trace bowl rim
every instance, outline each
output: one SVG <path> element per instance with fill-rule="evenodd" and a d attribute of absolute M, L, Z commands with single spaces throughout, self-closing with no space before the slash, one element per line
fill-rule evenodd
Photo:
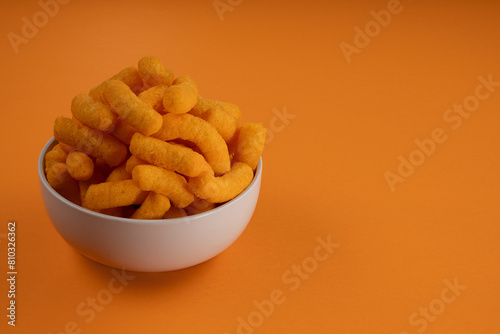
<path fill-rule="evenodd" d="M 38 163 L 38 174 L 41 186 L 47 189 L 50 193 L 64 204 L 81 212 L 97 218 L 107 219 L 115 222 L 129 224 L 154 225 L 188 223 L 200 219 L 206 216 L 213 215 L 222 210 L 238 202 L 247 193 L 253 189 L 261 178 L 262 174 L 262 157 L 259 158 L 259 161 L 252 180 L 250 184 L 237 196 L 229 201 L 211 210 L 189 216 L 177 218 L 161 219 L 138 219 L 118 217 L 100 213 L 87 209 L 68 200 L 61 195 L 51 187 L 47 180 L 44 170 L 44 160 L 46 152 L 57 142 L 53 136 L 44 146 L 39 156 Z"/>

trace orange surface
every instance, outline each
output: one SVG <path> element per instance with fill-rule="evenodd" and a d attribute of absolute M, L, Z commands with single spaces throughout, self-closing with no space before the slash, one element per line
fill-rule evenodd
<path fill-rule="evenodd" d="M 218 0 L 223 21 L 210 1 L 70 1 L 45 21 L 38 1 L 2 0 L 1 83 L 2 92 L 0 262 L 1 271 L 7 273 L 7 223 L 14 220 L 17 224 L 16 328 L 7 325 L 8 287 L 4 278 L 0 284 L 1 333 L 301 333 L 463 333 L 500 334 L 500 266 L 500 183 L 498 175 L 500 144 L 500 3 L 493 1 L 450 1 L 438 3 L 428 0 L 341 2 L 317 1 L 256 1 Z M 116 282 L 111 269 L 81 257 L 55 232 L 43 207 L 36 171 L 37 155 L 52 134 L 53 120 L 60 115 L 69 116 L 71 99 L 125 67 L 135 65 L 143 55 L 156 55 L 177 75 L 188 74 L 196 80 L 203 96 L 234 102 L 242 109 L 245 121 L 261 121 L 271 132 L 263 157 L 264 167 L 262 190 L 256 212 L 246 231 L 228 250 L 206 263 L 184 270 L 154 274 L 129 273 L 124 287 Z M 41 26 L 36 33 L 25 28 L 26 39 L 16 54 L 8 36 L 12 32 L 22 37 L 23 17 L 32 22 L 34 14 Z M 412 160 L 418 167 L 400 166 L 403 176 L 397 176 L 401 157 Z M 461 114 L 447 110 L 463 103 L 473 111 Z M 493 86 L 481 86 L 480 77 L 493 80 Z M 394 192 L 386 179 L 387 172 L 393 173 Z M 372 10 L 384 26 L 373 22 Z M 370 29 L 368 38 L 356 31 Z M 350 53 L 348 62 L 340 46 Z M 320 245 L 329 239 L 329 250 Z"/>

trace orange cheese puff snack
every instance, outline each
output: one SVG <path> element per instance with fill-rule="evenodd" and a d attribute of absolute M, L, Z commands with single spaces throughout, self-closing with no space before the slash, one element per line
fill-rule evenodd
<path fill-rule="evenodd" d="M 142 92 L 138 96 L 138 98 L 145 102 L 159 113 L 165 113 L 163 105 L 163 97 L 168 87 L 169 86 L 163 85 L 159 86 L 155 86 L 148 89 Z"/>
<path fill-rule="evenodd" d="M 173 85 L 167 88 L 164 95 L 163 100 L 163 104 L 165 111 L 176 114 L 186 113 L 192 109 L 196 104 L 198 97 L 198 89 L 196 84 L 193 79 L 188 76 L 182 76 L 174 80 Z"/>
<path fill-rule="evenodd" d="M 105 182 L 106 177 L 99 171 L 97 171 L 95 167 L 94 169 L 94 173 L 90 179 L 83 181 L 79 181 L 79 185 L 80 195 L 82 206 L 86 207 L 84 202 L 86 193 L 90 185 Z"/>
<path fill-rule="evenodd" d="M 180 175 L 170 170 L 167 170 L 163 168 L 151 165 L 139 165 L 134 168 L 132 172 L 132 179 L 138 184 L 139 188 L 145 191 L 153 191 L 169 198 L 174 205 L 180 208 L 184 208 L 193 202 L 194 198 L 193 194 L 189 191 L 187 181 Z"/>
<path fill-rule="evenodd" d="M 262 124 L 251 123 L 247 123 L 242 125 L 239 131 L 233 161 L 243 162 L 249 165 L 254 171 L 256 168 L 260 157 L 263 151 L 266 134 L 266 130 Z"/>
<path fill-rule="evenodd" d="M 106 179 L 106 182 L 109 182 L 118 181 L 131 179 L 131 174 L 127 171 L 126 167 L 126 163 L 122 163 L 122 164 L 114 168 L 111 172 Z"/>
<path fill-rule="evenodd" d="M 134 155 L 131 155 L 127 161 L 126 162 L 126 171 L 130 174 L 131 174 L 133 169 L 137 166 L 139 165 L 150 164 L 149 162 L 145 161 Z"/>
<path fill-rule="evenodd" d="M 126 84 L 118 80 L 112 80 L 107 83 L 105 92 L 105 96 L 109 104 L 115 112 L 132 126 L 141 132 L 146 135 L 150 135 L 158 131 L 162 125 L 162 116 L 146 103 L 139 99 L 130 89 Z"/>
<path fill-rule="evenodd" d="M 60 143 L 54 146 L 50 151 L 46 153 L 45 158 L 45 172 L 47 173 L 48 171 L 54 164 L 59 163 L 64 163 L 66 162 L 67 152 L 65 152 L 62 148 Z"/>
<path fill-rule="evenodd" d="M 72 116 L 84 124 L 96 129 L 106 132 L 110 131 L 113 127 L 118 117 L 115 112 L 113 112 L 109 106 L 100 102 L 95 100 L 86 94 L 79 94 L 73 98 L 71 108 Z"/>
<path fill-rule="evenodd" d="M 93 99 L 102 103 L 107 104 L 107 101 L 104 95 L 105 93 L 107 83 L 111 80 L 119 80 L 125 83 L 134 93 L 139 91 L 143 87 L 143 82 L 138 69 L 132 66 L 124 69 L 109 79 L 108 79 L 99 85 L 91 89 L 88 95 L 93 98 Z"/>
<path fill-rule="evenodd" d="M 130 144 L 130 141 L 134 133 L 138 132 L 139 131 L 121 118 L 118 118 L 112 131 L 112 134 L 118 139 L 122 142 L 128 145 Z"/>
<path fill-rule="evenodd" d="M 175 207 L 176 206 L 171 206 L 169 210 L 164 214 L 163 219 L 169 219 L 185 217 L 188 215 L 184 209 Z"/>
<path fill-rule="evenodd" d="M 184 209 L 186 211 L 188 215 L 192 215 L 205 212 L 215 208 L 215 203 L 210 202 L 204 199 L 199 198 L 195 196 L 193 203 L 192 203 Z"/>
<path fill-rule="evenodd" d="M 196 176 L 205 171 L 212 171 L 211 167 L 203 157 L 203 156 L 189 148 L 179 145 L 170 143 L 154 138 L 145 136 L 137 132 L 133 137 L 129 147 L 131 154 L 151 164 L 171 170 L 187 176 Z"/>
<path fill-rule="evenodd" d="M 48 183 L 61 195 L 70 201 L 80 206 L 81 202 L 78 181 L 72 178 L 68 172 L 67 168 L 65 163 L 56 163 L 49 168 L 46 175 Z"/>
<path fill-rule="evenodd" d="M 134 213 L 130 218 L 137 219 L 159 219 L 163 218 L 164 214 L 168 211 L 171 205 L 169 199 L 163 195 L 153 192 L 151 192 L 141 205 Z"/>
<path fill-rule="evenodd" d="M 90 185 L 86 193 L 84 203 L 85 207 L 91 210 L 99 210 L 142 203 L 148 195 L 148 192 L 142 191 L 133 180 L 122 180 L 122 181 L 108 182 Z"/>
<path fill-rule="evenodd" d="M 197 177 L 189 179 L 189 188 L 196 196 L 214 203 L 220 203 L 228 201 L 240 194 L 251 182 L 253 178 L 253 171 L 248 165 L 244 163 L 237 162 L 232 165 L 231 171 L 220 177 L 215 177 L 209 173 L 204 173 Z"/>
<path fill-rule="evenodd" d="M 95 129 L 88 127 L 76 120 L 63 117 L 59 117 L 55 120 L 54 129 L 54 136 L 56 140 L 63 142 L 73 147 L 94 157 L 102 160 L 111 166 L 116 166 L 124 162 L 127 157 L 128 151 L 127 146 L 114 137 Z"/>
<path fill-rule="evenodd" d="M 198 117 L 202 117 L 202 114 L 206 112 L 211 109 L 215 109 L 223 111 L 231 115 L 240 121 L 241 117 L 241 112 L 238 106 L 231 103 L 207 99 L 200 96 L 198 98 L 197 104 L 192 108 L 191 113 Z"/>
<path fill-rule="evenodd" d="M 91 158 L 88 157 L 85 153 L 77 151 L 71 151 L 67 156 L 66 161 L 66 165 L 69 173 L 73 178 L 77 180 L 82 181 L 90 179 L 94 172 L 94 164 Z"/>
<path fill-rule="evenodd" d="M 220 109 L 214 108 L 216 109 L 210 109 L 205 112 L 199 116 L 190 111 L 190 113 L 203 119 L 215 127 L 217 131 L 222 137 L 226 143 L 231 143 L 236 136 L 238 128 L 239 130 L 240 122 L 236 118 Z"/>
<path fill-rule="evenodd" d="M 69 180 L 71 177 L 68 172 L 65 163 L 59 163 L 61 162 L 53 164 L 49 169 L 48 169 L 46 177 L 48 182 L 52 187 L 53 188 L 57 190 L 62 188 L 63 187 L 64 187 L 65 182 Z"/>
<path fill-rule="evenodd" d="M 151 56 L 146 56 L 141 59 L 138 64 L 138 69 L 141 76 L 146 87 L 150 87 L 160 85 L 165 85 L 169 86 L 172 85 L 174 78 L 173 72 L 165 67 L 158 58 Z"/>
<path fill-rule="evenodd" d="M 230 161 L 227 144 L 214 127 L 202 119 L 190 114 L 184 114 L 178 115 L 169 113 L 163 116 L 163 127 L 153 136 L 159 139 L 168 141 L 179 138 L 190 141 L 196 144 L 211 167 L 216 174 L 224 174 L 230 170 Z"/>

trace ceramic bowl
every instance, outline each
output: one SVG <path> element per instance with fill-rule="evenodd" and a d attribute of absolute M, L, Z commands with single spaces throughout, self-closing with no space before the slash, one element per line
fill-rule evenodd
<path fill-rule="evenodd" d="M 54 227 L 63 238 L 78 252 L 95 261 L 108 266 L 132 271 L 147 272 L 171 271 L 192 266 L 203 262 L 219 254 L 231 245 L 242 233 L 251 219 L 257 203 L 260 189 L 262 173 L 262 158 L 259 162 L 253 181 L 242 193 L 230 201 L 207 212 L 186 217 L 173 219 L 147 220 L 120 218 L 90 211 L 67 200 L 56 192 L 49 184 L 44 173 L 44 155 L 56 144 L 53 137 L 45 146 L 41 152 L 38 163 L 38 171 L 42 196 L 46 210 Z"/>

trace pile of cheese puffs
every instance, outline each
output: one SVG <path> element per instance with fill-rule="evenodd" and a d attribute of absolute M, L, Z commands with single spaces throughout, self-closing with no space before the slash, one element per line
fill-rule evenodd
<path fill-rule="evenodd" d="M 45 171 L 48 182 L 57 192 L 71 202 L 93 211 L 114 216 L 136 219 L 165 219 L 182 217 L 207 211 L 236 197 L 251 183 L 264 147 L 266 131 L 262 124 L 250 123 L 241 124 L 241 111 L 235 104 L 200 97 L 196 82 L 188 75 L 176 77 L 157 57 L 147 56 L 140 60 L 137 67 L 128 67 L 91 89 L 88 93 L 75 96 L 71 104 L 71 118 L 61 116 L 56 119 L 54 125 L 54 136 L 56 143 L 45 156 Z"/>

